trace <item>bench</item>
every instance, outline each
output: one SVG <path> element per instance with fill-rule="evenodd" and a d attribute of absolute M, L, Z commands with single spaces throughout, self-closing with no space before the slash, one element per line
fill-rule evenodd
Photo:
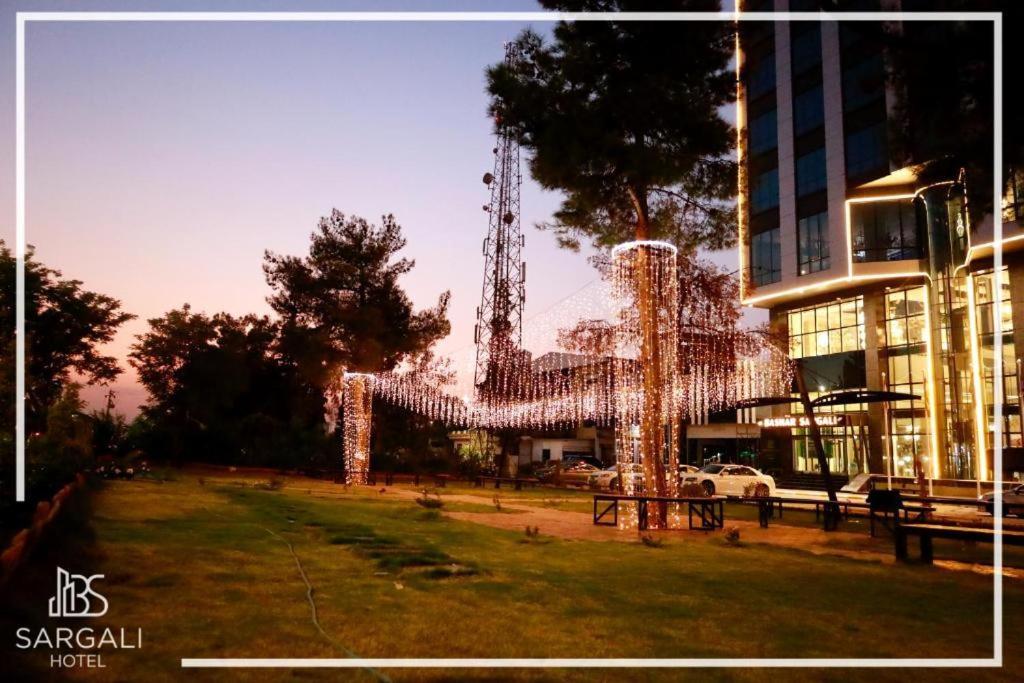
<path fill-rule="evenodd" d="M 636 503 L 639 530 L 647 530 L 649 526 L 649 507 L 651 503 L 686 505 L 688 513 L 688 525 L 690 530 L 710 531 L 724 526 L 724 508 L 725 496 L 698 497 L 675 497 L 637 496 L 606 494 L 596 494 L 593 501 L 593 525 L 618 526 L 618 503 Z M 608 504 L 599 511 L 599 505 L 603 503 Z M 611 512 L 611 521 L 604 521 Z M 699 524 L 694 524 L 695 514 Z"/>
<path fill-rule="evenodd" d="M 524 486 L 535 487 L 540 483 L 538 479 L 534 478 L 506 477 L 492 476 L 478 476 L 475 481 L 475 486 L 480 487 L 486 487 L 486 482 L 492 481 L 496 489 L 501 488 L 502 483 L 509 483 L 513 484 L 515 490 L 521 490 Z"/>
<path fill-rule="evenodd" d="M 776 509 L 780 520 L 783 516 L 784 505 L 815 506 L 815 520 L 819 521 L 823 512 L 833 505 L 836 513 L 845 520 L 849 519 L 851 509 L 869 510 L 871 536 L 875 535 L 875 520 L 881 521 L 886 528 L 890 528 L 889 524 L 890 514 L 894 520 L 893 526 L 900 524 L 899 515 L 902 511 L 903 521 L 910 521 L 910 514 L 915 513 L 915 520 L 923 520 L 929 513 L 934 512 L 935 507 L 919 505 L 903 505 L 894 512 L 881 509 L 866 502 L 843 500 L 833 502 L 828 500 L 773 496 L 769 497 L 742 499 L 742 502 L 753 502 L 759 506 L 759 523 L 762 528 L 768 528 L 770 519 L 775 517 Z"/>
<path fill-rule="evenodd" d="M 367 476 L 367 483 L 374 486 L 378 484 L 378 479 L 383 473 L 383 481 L 385 486 L 391 486 L 398 482 L 410 483 L 420 487 L 422 478 L 432 480 L 436 488 L 443 488 L 452 476 L 445 474 L 429 475 L 396 473 L 392 472 L 369 472 Z"/>
<path fill-rule="evenodd" d="M 934 524 L 915 523 L 899 525 L 894 535 L 896 560 L 904 561 L 908 560 L 908 536 L 917 535 L 920 540 L 920 558 L 922 562 L 930 564 L 933 562 L 933 538 L 940 538 L 976 542 L 995 543 L 995 529 Z M 1024 545 L 1024 531 L 1008 530 L 1004 529 L 1001 534 L 1003 544 L 1019 546 Z"/>

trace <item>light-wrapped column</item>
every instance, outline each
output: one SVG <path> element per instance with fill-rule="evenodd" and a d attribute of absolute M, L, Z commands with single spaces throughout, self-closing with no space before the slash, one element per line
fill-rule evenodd
<path fill-rule="evenodd" d="M 678 412 L 676 402 L 678 390 L 676 355 L 678 344 L 678 294 L 676 248 L 669 243 L 651 241 L 636 241 L 617 246 L 612 253 L 614 293 L 620 307 L 617 340 L 617 355 L 620 359 L 616 390 L 616 430 L 617 452 L 620 466 L 638 462 L 642 465 L 645 495 L 676 496 L 678 489 Z M 651 505 L 648 524 L 652 528 L 669 528 L 678 514 L 663 505 Z M 625 493 L 639 493 L 631 477 L 623 477 Z M 635 522 L 634 515 L 624 515 L 623 520 L 627 526 Z"/>
<path fill-rule="evenodd" d="M 374 377 L 370 374 L 345 372 L 343 379 L 343 436 L 345 475 L 345 484 L 366 484 L 368 475 Z"/>

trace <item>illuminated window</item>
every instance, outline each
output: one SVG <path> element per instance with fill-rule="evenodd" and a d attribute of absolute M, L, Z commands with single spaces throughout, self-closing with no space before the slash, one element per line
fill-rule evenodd
<path fill-rule="evenodd" d="M 799 220 L 798 225 L 798 273 L 802 275 L 829 269 L 830 265 L 829 250 L 828 215 L 826 211 Z"/>
<path fill-rule="evenodd" d="M 908 198 L 897 200 L 858 202 L 850 203 L 851 234 L 853 249 L 853 260 L 858 263 L 923 258 L 924 252 L 913 200 Z"/>
<path fill-rule="evenodd" d="M 975 274 L 976 310 L 980 345 L 981 369 L 989 444 L 993 443 L 995 391 L 995 359 L 994 348 L 996 315 L 1000 322 L 1002 337 L 1002 391 L 1003 447 L 1024 447 L 1024 434 L 1022 434 L 1020 390 L 1020 361 L 1017 357 L 1013 340 L 1013 323 L 1008 270 L 1004 266 L 997 279 L 994 272 Z"/>
<path fill-rule="evenodd" d="M 864 332 L 863 297 L 851 299 L 788 312 L 789 348 L 791 358 L 810 357 L 864 349 Z"/>
<path fill-rule="evenodd" d="M 885 386 L 887 390 L 915 395 L 916 399 L 893 402 L 887 405 L 889 451 L 894 475 L 911 477 L 916 475 L 928 453 L 929 431 L 926 396 L 927 365 L 928 361 L 926 342 L 926 294 L 924 286 L 886 293 L 884 315 L 886 345 Z"/>
<path fill-rule="evenodd" d="M 751 279 L 754 285 L 763 285 L 778 282 L 781 278 L 781 261 L 780 228 L 775 228 L 753 235 L 750 239 L 751 265 Z"/>

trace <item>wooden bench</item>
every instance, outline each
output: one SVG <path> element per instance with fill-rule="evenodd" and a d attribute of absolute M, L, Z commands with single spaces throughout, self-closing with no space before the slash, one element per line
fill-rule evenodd
<path fill-rule="evenodd" d="M 934 524 L 915 523 L 898 525 L 895 535 L 895 555 L 898 560 L 905 562 L 908 558 L 908 536 L 917 535 L 920 540 L 920 557 L 922 562 L 930 564 L 933 562 L 933 538 L 939 538 L 977 542 L 994 543 L 996 538 L 995 529 Z M 1003 529 L 1001 541 L 1005 544 L 1019 546 L 1024 545 L 1024 531 L 1008 530 Z"/>
<path fill-rule="evenodd" d="M 476 487 L 486 487 L 486 482 L 491 481 L 494 483 L 494 488 L 501 488 L 502 483 L 509 483 L 513 484 L 515 490 L 521 490 L 524 486 L 535 487 L 540 483 L 538 479 L 534 478 L 506 477 L 490 476 L 478 476 L 475 481 Z"/>
<path fill-rule="evenodd" d="M 850 509 L 868 510 L 871 524 L 871 536 L 875 535 L 875 520 L 884 520 L 883 525 L 889 528 L 890 515 L 888 511 L 883 511 L 884 517 L 879 517 L 877 509 L 867 502 L 845 500 L 833 501 L 821 499 L 813 499 L 771 496 L 767 497 L 742 499 L 742 502 L 751 502 L 759 506 L 759 523 L 762 528 L 768 528 L 770 519 L 775 517 L 776 509 L 780 520 L 783 516 L 784 505 L 791 505 L 814 506 L 815 512 L 815 520 L 820 522 L 821 514 L 830 506 L 835 506 L 836 511 L 844 520 L 848 520 L 850 515 Z M 910 514 L 915 513 L 915 520 L 923 520 L 929 513 L 934 512 L 934 507 L 918 505 L 904 505 L 898 509 L 902 511 L 903 521 L 910 521 Z M 893 516 L 894 526 L 900 523 L 897 511 Z"/>
<path fill-rule="evenodd" d="M 367 478 L 367 483 L 374 486 L 378 484 L 379 477 L 383 474 L 383 481 L 385 486 L 393 486 L 396 482 L 403 483 L 411 483 L 416 486 L 420 486 L 423 479 L 431 480 L 436 488 L 443 488 L 451 477 L 450 475 L 444 474 L 429 475 L 396 473 L 392 472 L 369 472 Z"/>
<path fill-rule="evenodd" d="M 620 503 L 637 503 L 638 528 L 646 531 L 649 527 L 649 503 L 659 503 L 681 505 L 686 505 L 688 512 L 688 525 L 690 530 L 710 531 L 724 526 L 724 508 L 725 496 L 698 497 L 675 497 L 635 496 L 608 494 L 596 494 L 593 503 L 593 521 L 594 525 L 618 526 L 618 507 Z M 612 521 L 603 521 L 610 512 Z M 599 504 L 608 503 L 603 509 L 599 510 Z M 694 520 L 695 513 L 699 523 L 695 527 Z"/>

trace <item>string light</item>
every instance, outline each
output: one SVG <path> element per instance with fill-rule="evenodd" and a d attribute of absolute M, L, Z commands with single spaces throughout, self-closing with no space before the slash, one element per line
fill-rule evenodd
<path fill-rule="evenodd" d="M 525 349 L 504 349 L 490 355 L 495 381 L 485 390 L 464 383 L 474 376 L 475 351 L 454 360 L 455 372 L 437 372 L 417 367 L 373 374 L 345 372 L 339 385 L 328 391 L 327 420 L 343 408 L 346 481 L 363 482 L 369 461 L 369 434 L 373 396 L 458 429 L 572 429 L 584 421 L 615 429 L 617 460 L 643 467 L 648 493 L 671 496 L 678 492 L 678 423 L 705 423 L 710 413 L 730 408 L 742 399 L 788 393 L 793 371 L 787 356 L 762 334 L 737 329 L 731 323 L 718 320 L 722 306 L 696 278 L 679 277 L 677 250 L 665 242 L 639 241 L 617 246 L 613 251 L 607 278 L 523 323 L 524 348 L 560 348 L 535 358 Z M 566 331 L 581 324 L 588 343 L 570 353 L 565 348 Z M 652 527 L 682 523 L 678 510 L 661 520 L 652 518 Z M 626 493 L 638 493 L 632 478 L 625 478 Z M 635 512 L 622 516 L 625 525 L 636 524 Z"/>
<path fill-rule="evenodd" d="M 375 376 L 363 373 L 347 372 L 343 375 L 342 401 L 343 415 L 344 475 L 346 484 L 366 484 L 369 467 L 370 432 L 372 416 L 372 402 Z"/>

